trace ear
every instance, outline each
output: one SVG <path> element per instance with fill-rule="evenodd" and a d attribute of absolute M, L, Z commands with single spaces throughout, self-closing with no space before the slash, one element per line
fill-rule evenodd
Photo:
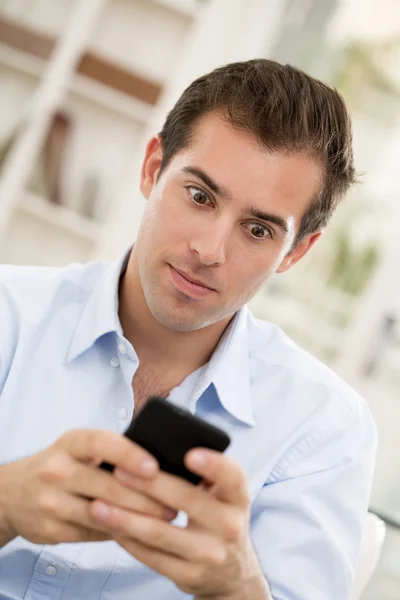
<path fill-rule="evenodd" d="M 162 158 L 162 149 L 160 136 L 153 136 L 147 144 L 144 158 L 141 171 L 140 184 L 140 188 L 143 195 L 147 200 L 154 185 L 157 181 L 157 177 L 159 172 Z"/>
<path fill-rule="evenodd" d="M 322 234 L 322 230 L 318 232 L 314 233 L 307 236 L 297 244 L 293 251 L 287 254 L 276 271 L 276 273 L 282 273 L 287 271 L 294 265 L 304 257 L 314 245 Z"/>

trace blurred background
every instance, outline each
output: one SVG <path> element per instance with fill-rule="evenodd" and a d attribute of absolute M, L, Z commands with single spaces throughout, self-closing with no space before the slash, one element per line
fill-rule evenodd
<path fill-rule="evenodd" d="M 159 129 L 166 114 L 190 80 L 224 63 L 260 56 L 291 63 L 338 87 L 346 99 L 353 118 L 355 155 L 360 181 L 342 205 L 323 238 L 307 258 L 288 274 L 274 277 L 250 304 L 254 315 L 276 323 L 304 347 L 327 363 L 367 398 L 379 429 L 380 443 L 370 508 L 386 522 L 386 536 L 379 564 L 362 600 L 399 600 L 400 594 L 400 233 L 400 0 L 0 0 L 0 263 L 63 265 L 76 261 L 116 258 L 135 238 L 144 204 L 137 186 L 145 141 Z"/>

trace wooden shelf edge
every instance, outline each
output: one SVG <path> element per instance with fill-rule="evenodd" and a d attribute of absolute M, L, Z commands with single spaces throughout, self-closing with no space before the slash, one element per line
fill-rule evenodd
<path fill-rule="evenodd" d="M 105 108 L 118 115 L 143 123 L 147 121 L 152 111 L 152 106 L 134 97 L 128 97 L 124 94 L 86 77 L 85 75 L 76 74 L 68 91 L 74 93 L 100 107 Z M 6 44 L 0 42 L 0 64 L 26 75 L 38 78 L 42 75 L 45 64 L 44 60 L 20 50 L 11 47 Z"/>
<path fill-rule="evenodd" d="M 27 191 L 25 191 L 21 199 L 16 205 L 15 209 L 32 216 L 52 226 L 78 238 L 94 244 L 98 237 L 101 228 L 101 224 L 75 212 L 71 209 L 65 206 L 57 205 L 51 203 L 46 199 Z"/>
<path fill-rule="evenodd" d="M 96 81 L 89 79 L 85 75 L 76 74 L 69 91 L 76 94 L 82 98 L 87 100 L 98 106 L 109 110 L 118 115 L 123 116 L 143 124 L 147 122 L 152 112 L 152 106 L 134 97 L 128 97 L 124 94 L 108 87 Z"/>
<path fill-rule="evenodd" d="M 82 57 L 77 68 L 77 72 L 106 86 L 150 105 L 155 105 L 162 91 L 162 84 L 153 81 L 114 63 L 103 57 L 87 50 Z M 0 16 L 0 42 L 4 44 L 38 58 L 45 60 L 49 59 L 56 44 L 56 38 L 42 33 Z"/>

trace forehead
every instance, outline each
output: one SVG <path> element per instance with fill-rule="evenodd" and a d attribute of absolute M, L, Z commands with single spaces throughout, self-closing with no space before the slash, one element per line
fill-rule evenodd
<path fill-rule="evenodd" d="M 202 117 L 196 126 L 189 146 L 179 152 L 174 159 L 175 166 L 181 168 L 188 165 L 200 167 L 220 185 L 228 189 L 234 199 L 239 199 L 246 203 L 255 204 L 261 209 L 278 203 L 283 211 L 292 216 L 302 215 L 306 207 L 319 191 L 323 177 L 322 169 L 311 157 L 298 153 L 272 152 L 262 147 L 251 133 L 236 129 L 215 113 Z"/>

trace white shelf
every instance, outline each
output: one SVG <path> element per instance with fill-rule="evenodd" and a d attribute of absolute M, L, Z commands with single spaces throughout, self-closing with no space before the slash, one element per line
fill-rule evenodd
<path fill-rule="evenodd" d="M 40 220 L 45 223 L 61 230 L 75 237 L 92 243 L 96 242 L 101 226 L 100 224 L 64 206 L 52 204 L 46 199 L 33 194 L 29 192 L 24 192 L 22 199 L 17 205 L 17 209 Z"/>
<path fill-rule="evenodd" d="M 153 109 L 152 105 L 150 105 L 140 100 L 111 89 L 104 85 L 88 78 L 83 75 L 76 74 L 70 87 L 70 91 L 75 93 L 85 99 L 104 108 L 108 109 L 118 115 L 123 116 L 140 123 L 144 123 L 148 120 Z"/>
<path fill-rule="evenodd" d="M 20 72 L 21 73 L 37 78 L 41 76 L 44 68 L 45 62 L 44 60 L 24 51 L 18 50 L 5 43 L 0 42 L 0 64 Z"/>
<path fill-rule="evenodd" d="M 176 12 L 189 17 L 195 18 L 199 12 L 203 7 L 201 1 L 197 0 L 151 0 L 155 3 L 170 9 Z M 205 1 L 202 3 L 205 4 Z"/>
<path fill-rule="evenodd" d="M 123 116 L 141 123 L 145 123 L 148 119 L 153 108 L 152 106 L 135 98 L 129 97 L 122 93 L 109 88 L 80 74 L 76 74 L 69 90 L 99 106 L 108 109 L 118 115 Z M 45 65 L 45 61 L 25 52 L 15 49 L 4 43 L 0 43 L 0 64 L 30 76 L 37 78 L 41 77 Z"/>

